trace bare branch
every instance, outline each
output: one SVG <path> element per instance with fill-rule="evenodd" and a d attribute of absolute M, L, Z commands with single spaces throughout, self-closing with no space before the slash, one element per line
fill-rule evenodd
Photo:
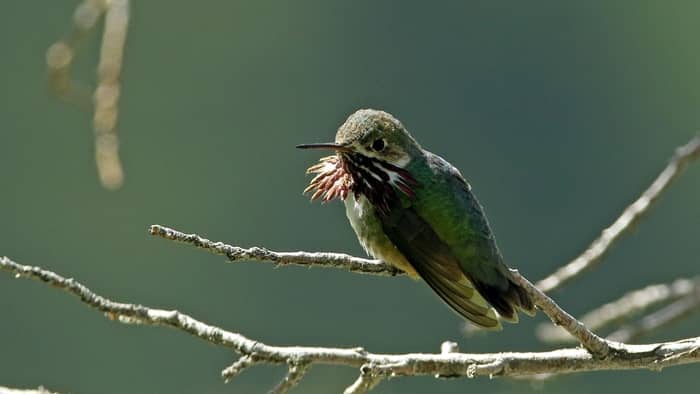
<path fill-rule="evenodd" d="M 626 294 L 620 298 L 584 314 L 581 318 L 581 322 L 591 330 L 598 331 L 635 316 L 654 306 L 676 300 L 680 298 L 700 293 L 700 278 L 687 279 L 682 278 L 668 284 L 655 284 Z M 571 336 L 561 328 L 547 324 L 541 324 L 537 330 L 537 335 L 542 341 L 550 343 L 568 343 L 573 342 Z M 628 341 L 632 338 L 626 337 L 618 338 L 614 340 Z"/>
<path fill-rule="evenodd" d="M 649 209 L 651 205 L 683 171 L 688 164 L 700 156 L 700 135 L 697 135 L 687 143 L 677 149 L 667 165 L 648 188 L 642 194 L 639 198 L 626 208 L 614 223 L 602 231 L 601 235 L 595 240 L 590 245 L 583 253 L 570 262 L 536 284 L 539 289 L 545 292 L 549 292 L 559 287 L 588 269 L 596 265 L 615 242 L 627 231 L 634 226 Z"/>
<path fill-rule="evenodd" d="M 174 229 L 159 225 L 152 225 L 148 230 L 150 234 L 166 239 L 184 243 L 203 249 L 217 255 L 225 255 L 230 262 L 250 261 L 269 262 L 279 265 L 296 265 L 308 267 L 325 267 L 345 269 L 351 272 L 388 276 L 405 275 L 404 272 L 382 261 L 359 258 L 340 253 L 318 252 L 314 253 L 304 252 L 275 252 L 264 248 L 254 247 L 248 249 L 230 245 L 220 242 L 211 241 L 196 234 L 186 234 Z"/>
<path fill-rule="evenodd" d="M 642 369 L 660 370 L 665 367 L 700 362 L 700 337 L 690 338 L 678 341 L 643 345 L 629 345 L 610 343 L 610 351 L 606 358 L 595 358 L 584 348 L 568 348 L 545 352 L 499 353 L 475 354 L 456 353 L 426 354 L 419 353 L 399 354 L 373 354 L 359 348 L 332 348 L 297 346 L 271 346 L 248 338 L 242 335 L 207 324 L 177 311 L 150 308 L 145 306 L 112 301 L 97 294 L 78 282 L 39 267 L 20 265 L 3 256 L 0 260 L 0 268 L 17 276 L 39 280 L 77 296 L 83 302 L 105 313 L 107 317 L 126 324 L 142 324 L 173 327 L 217 345 L 233 349 L 243 355 L 244 362 L 238 361 L 238 371 L 254 363 L 298 365 L 305 368 L 314 364 L 330 364 L 361 368 L 362 374 L 369 374 L 373 378 L 363 378 L 359 385 L 370 386 L 378 381 L 374 377 L 435 375 L 462 377 L 492 376 L 529 376 L 543 374 L 561 374 L 586 371 Z M 303 372 L 295 371 L 291 379 L 300 378 Z M 535 288 L 530 284 L 529 289 Z"/>
<path fill-rule="evenodd" d="M 588 329 L 583 324 L 561 308 L 549 297 L 521 275 L 515 270 L 511 269 L 514 278 L 528 293 L 533 300 L 535 305 L 539 308 L 551 319 L 552 323 L 565 329 L 569 334 L 575 338 L 588 350 L 597 357 L 602 358 L 606 357 L 610 351 L 611 344 Z"/>
<path fill-rule="evenodd" d="M 651 333 L 676 322 L 700 310 L 700 289 L 696 288 L 695 292 L 684 297 L 644 317 L 635 323 L 626 325 L 620 328 L 608 336 L 611 340 L 628 341 L 633 341 L 645 334 Z"/>
<path fill-rule="evenodd" d="M 93 125 L 95 136 L 95 151 L 96 163 L 101 184 L 106 188 L 112 190 L 120 188 L 125 177 L 119 155 L 119 143 L 117 131 L 118 103 L 120 92 L 120 77 L 129 19 L 129 0 L 83 0 L 76 8 L 73 19 L 73 28 L 68 36 L 51 45 L 47 51 L 46 59 L 48 70 L 48 81 L 50 90 L 59 97 L 85 110 L 94 110 Z M 98 84 L 94 90 L 73 81 L 70 75 L 72 64 L 81 44 L 95 28 L 98 21 L 104 16 L 105 21 L 98 67 Z"/>
<path fill-rule="evenodd" d="M 238 360 L 228 367 L 223 370 L 221 374 L 225 381 L 227 382 L 238 375 L 246 369 L 251 366 L 257 364 L 257 362 L 252 355 L 245 354 L 238 359 Z"/>
<path fill-rule="evenodd" d="M 229 261 L 249 260 L 273 262 L 279 265 L 295 265 L 329 267 L 346 269 L 353 272 L 368 273 L 382 275 L 390 275 L 401 272 L 386 263 L 376 260 L 369 260 L 336 253 L 286 252 L 274 252 L 263 248 L 255 247 L 247 249 L 218 242 L 214 242 L 195 234 L 186 234 L 173 229 L 158 225 L 151 225 L 148 233 L 168 239 L 186 243 L 206 250 L 216 254 L 228 256 Z M 606 355 L 608 351 L 606 341 L 587 330 L 583 325 L 562 309 L 550 298 L 536 288 L 516 271 L 512 270 L 516 278 L 528 291 L 537 305 L 557 324 L 562 326 L 583 344 L 588 349 L 593 353 L 601 357 Z"/>

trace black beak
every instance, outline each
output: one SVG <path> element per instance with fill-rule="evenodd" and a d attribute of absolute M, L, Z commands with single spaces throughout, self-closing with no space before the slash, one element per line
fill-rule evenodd
<path fill-rule="evenodd" d="M 348 146 L 336 143 L 315 143 L 311 144 L 305 144 L 297 145 L 296 148 L 301 149 L 318 149 L 333 150 L 343 152 L 347 152 L 351 150 Z"/>

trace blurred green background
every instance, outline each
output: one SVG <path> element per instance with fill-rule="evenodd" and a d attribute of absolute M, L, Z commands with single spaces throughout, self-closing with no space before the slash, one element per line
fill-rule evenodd
<path fill-rule="evenodd" d="M 542 315 L 496 333 L 468 338 L 461 336 L 461 322 L 423 283 L 351 274 L 334 270 L 271 267 L 263 264 L 225 264 L 222 258 L 146 235 L 147 225 L 157 223 L 243 246 L 262 245 L 277 250 L 327 250 L 363 254 L 338 203 L 312 204 L 300 193 L 307 181 L 303 172 L 319 155 L 295 150 L 294 144 L 330 140 L 347 115 L 361 107 L 383 108 L 401 119 L 423 146 L 445 157 L 463 171 L 484 204 L 506 260 L 536 281 L 580 252 L 654 178 L 676 146 L 685 142 L 698 130 L 700 99 L 700 3 L 692 1 L 588 1 L 584 2 L 442 1 L 427 3 L 397 1 L 133 1 L 118 122 L 127 183 L 117 192 L 106 191 L 97 183 L 90 115 L 49 96 L 46 85 L 45 50 L 69 30 L 76 1 L 0 1 L 0 253 L 21 263 L 39 265 L 80 280 L 98 292 L 116 300 L 182 310 L 195 317 L 271 344 L 362 346 L 373 352 L 436 352 L 443 340 L 455 340 L 468 352 L 547 349 L 532 334 Z M 0 274 L 0 386 L 45 387 L 67 393 L 264 393 L 284 375 L 283 367 L 254 367 L 225 386 L 218 372 L 236 359 L 233 353 L 171 329 L 126 326 L 110 321 L 59 290 Z M 601 267 L 553 294 L 571 313 L 580 313 L 640 286 L 698 273 L 700 214 L 700 168 L 696 165 L 671 188 L 641 225 L 614 248 Z M 552 379 L 539 386 L 520 380 L 401 378 L 382 383 L 376 393 L 538 392 L 545 393 L 633 392 L 640 393 L 675 392 L 696 386 L 698 367 L 690 365 L 656 373 L 643 371 L 579 374 Z M 301 393 L 338 393 L 357 376 L 352 368 L 316 367 L 296 390 Z M 81 51 L 74 72 L 75 78 L 94 85 L 99 43 L 97 32 Z M 644 339 L 654 341 L 698 335 L 698 316 Z"/>

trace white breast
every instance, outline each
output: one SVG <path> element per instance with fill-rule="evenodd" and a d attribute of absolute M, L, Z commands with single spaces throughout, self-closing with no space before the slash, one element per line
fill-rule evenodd
<path fill-rule="evenodd" d="M 373 252 L 369 240 L 369 230 L 367 227 L 372 220 L 368 220 L 367 215 L 369 214 L 374 215 L 373 208 L 367 199 L 362 195 L 356 200 L 354 193 L 351 192 L 344 201 L 347 216 L 353 229 L 357 236 L 360 243 L 367 253 L 373 256 L 377 256 Z"/>
<path fill-rule="evenodd" d="M 379 219 L 373 207 L 366 197 L 360 195 L 356 200 L 354 193 L 350 193 L 345 200 L 346 214 L 356 234 L 361 245 L 369 255 L 382 260 L 404 271 L 412 278 L 418 278 L 418 275 L 411 265 L 385 234 Z"/>

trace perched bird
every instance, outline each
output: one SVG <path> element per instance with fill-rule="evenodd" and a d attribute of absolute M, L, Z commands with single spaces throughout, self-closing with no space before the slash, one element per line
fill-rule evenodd
<path fill-rule="evenodd" d="M 361 244 L 369 254 L 404 271 L 413 278 L 421 278 L 456 312 L 482 328 L 501 329 L 500 319 L 517 323 L 519 310 L 533 315 L 535 309 L 531 298 L 514 280 L 500 253 L 482 208 L 461 173 L 444 159 L 423 149 L 396 118 L 383 111 L 363 109 L 352 114 L 338 130 L 334 142 L 297 145 L 303 149 L 326 149 L 334 151 L 334 155 L 322 158 L 319 163 L 309 168 L 306 173 L 317 174 L 304 192 L 312 192 L 312 200 L 320 199 L 325 202 L 337 198 L 344 201 L 347 216 Z"/>

